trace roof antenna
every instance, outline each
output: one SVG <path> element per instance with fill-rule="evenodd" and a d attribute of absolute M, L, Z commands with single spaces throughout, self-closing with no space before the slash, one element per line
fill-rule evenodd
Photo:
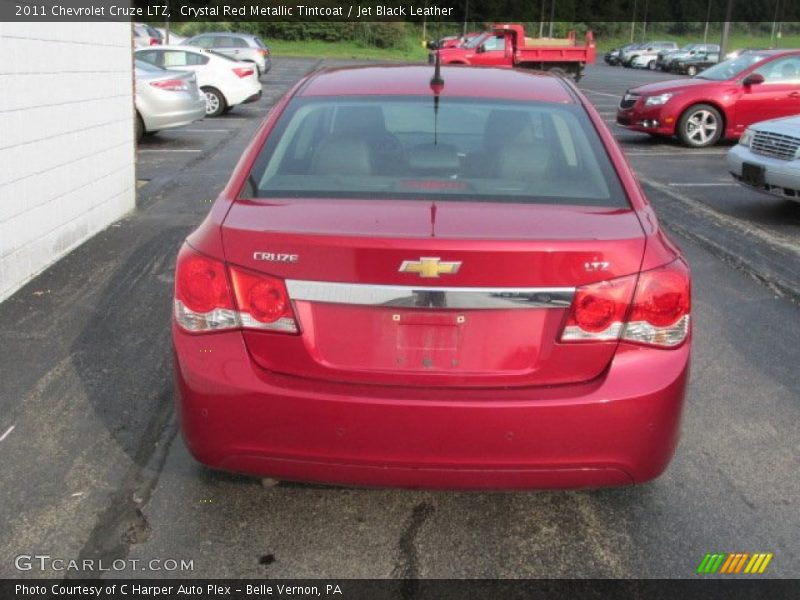
<path fill-rule="evenodd" d="M 441 73 L 441 62 L 440 51 L 437 45 L 435 52 L 435 67 L 434 74 L 430 81 L 430 87 L 434 95 L 434 145 L 438 145 L 438 123 L 439 97 L 444 88 L 445 83 Z"/>

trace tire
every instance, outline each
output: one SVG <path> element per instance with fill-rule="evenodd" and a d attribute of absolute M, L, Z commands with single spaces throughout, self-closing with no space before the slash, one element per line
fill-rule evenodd
<path fill-rule="evenodd" d="M 140 143 L 144 136 L 145 132 L 145 127 L 143 121 L 141 117 L 137 111 L 135 118 L 135 126 L 134 130 L 135 140 L 136 144 Z"/>
<path fill-rule="evenodd" d="M 687 68 L 686 74 L 692 77 L 694 77 L 697 73 L 697 69 L 695 66 L 691 65 Z"/>
<path fill-rule="evenodd" d="M 212 87 L 208 86 L 201 88 L 206 97 L 206 117 L 216 117 L 223 114 L 227 106 L 226 100 L 220 91 Z"/>
<path fill-rule="evenodd" d="M 702 148 L 716 144 L 722 136 L 724 129 L 723 117 L 715 107 L 707 104 L 697 104 L 688 108 L 682 115 L 678 123 L 678 137 L 684 145 L 695 148 Z"/>
<path fill-rule="evenodd" d="M 653 71 L 656 70 L 656 62 L 655 60 L 651 60 L 648 64 L 647 66 L 649 70 Z"/>

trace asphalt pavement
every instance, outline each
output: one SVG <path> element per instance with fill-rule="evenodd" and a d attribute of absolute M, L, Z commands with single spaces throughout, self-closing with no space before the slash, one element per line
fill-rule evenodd
<path fill-rule="evenodd" d="M 264 97 L 223 117 L 146 138 L 138 153 L 139 209 L 68 255 L 0 305 L 0 521 L 7 524 L 0 536 L 0 577 L 62 577 L 65 572 L 15 569 L 16 555 L 41 553 L 68 559 L 138 560 L 143 562 L 102 576 L 273 577 L 691 577 L 706 552 L 773 552 L 768 575 L 789 578 L 800 572 L 800 383 L 799 356 L 800 204 L 757 194 L 732 183 L 724 168 L 725 146 L 691 152 L 672 142 L 629 132 L 612 125 L 618 99 L 628 86 L 669 77 L 665 74 L 598 66 L 590 69 L 580 85 L 614 130 L 662 219 L 688 257 L 694 274 L 694 358 L 681 444 L 667 473 L 650 484 L 630 488 L 571 492 L 477 493 L 352 489 L 290 483 L 267 489 L 254 479 L 209 471 L 192 461 L 175 429 L 169 331 L 174 256 L 182 239 L 202 219 L 270 105 L 319 60 L 277 59 L 264 79 Z M 166 572 L 140 569 L 149 559 L 193 560 L 192 570 Z"/>

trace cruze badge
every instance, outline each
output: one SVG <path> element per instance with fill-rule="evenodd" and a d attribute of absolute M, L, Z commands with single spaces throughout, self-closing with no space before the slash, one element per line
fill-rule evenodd
<path fill-rule="evenodd" d="M 289 263 L 297 263 L 299 260 L 299 255 L 293 254 L 258 251 L 253 253 L 253 259 L 255 260 L 272 262 Z"/>
<path fill-rule="evenodd" d="M 422 257 L 417 261 L 404 261 L 400 264 L 399 272 L 408 273 L 415 273 L 424 278 L 437 278 L 442 274 L 453 274 L 457 273 L 462 263 L 461 261 L 443 261 L 438 257 Z"/>

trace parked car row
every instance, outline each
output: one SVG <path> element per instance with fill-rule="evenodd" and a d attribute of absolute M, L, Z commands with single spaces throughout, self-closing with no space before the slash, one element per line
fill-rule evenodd
<path fill-rule="evenodd" d="M 203 33 L 188 39 L 170 33 L 171 45 L 164 45 L 165 32 L 146 24 L 134 24 L 136 134 L 137 142 L 146 134 L 169 128 L 182 126 L 204 117 L 215 117 L 226 113 L 237 105 L 257 101 L 263 92 L 259 76 L 269 71 L 271 63 L 269 50 L 256 35 L 222 32 Z"/>
<path fill-rule="evenodd" d="M 693 78 L 651 83 L 628 90 L 621 100 L 617 115 L 617 123 L 627 128 L 657 136 L 676 136 L 686 145 L 692 147 L 704 147 L 712 145 L 723 139 L 738 139 L 753 122 L 800 114 L 800 50 L 747 52 L 735 58 L 719 63 Z"/>
<path fill-rule="evenodd" d="M 657 136 L 676 136 L 684 145 L 695 148 L 707 147 L 725 139 L 739 141 L 727 154 L 727 167 L 736 181 L 758 191 L 800 201 L 800 50 L 748 50 L 713 66 L 694 78 L 651 83 L 628 90 L 621 100 L 617 114 L 617 123 L 629 129 Z"/>
<path fill-rule="evenodd" d="M 659 54 L 663 52 L 670 52 L 678 49 L 676 42 L 662 41 L 650 41 L 650 42 L 630 44 L 622 47 L 613 49 L 607 53 L 604 57 L 606 63 L 613 66 L 621 65 L 625 67 L 647 68 L 653 70 L 656 68 L 656 62 Z"/>

